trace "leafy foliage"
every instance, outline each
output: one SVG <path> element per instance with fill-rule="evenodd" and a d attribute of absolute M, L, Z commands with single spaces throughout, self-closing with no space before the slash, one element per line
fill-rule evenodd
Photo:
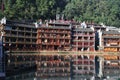
<path fill-rule="evenodd" d="M 5 16 L 9 19 L 17 19 L 21 20 L 23 19 L 27 20 L 40 19 L 38 18 L 45 19 L 50 19 L 50 18 L 54 19 L 56 15 L 56 13 L 58 13 L 62 12 L 62 9 L 63 11 L 68 1 L 66 0 L 60 0 L 62 1 L 56 0 L 6 0 L 5 5 L 4 16 Z"/>
<path fill-rule="evenodd" d="M 0 18 L 4 16 L 5 16 L 9 19 L 14 19 L 21 20 L 25 19 L 26 20 L 35 20 L 40 18 L 43 19 L 55 19 L 56 14 L 62 13 L 60 14 L 63 14 L 64 12 L 66 20 L 67 19 L 74 19 L 79 21 L 83 21 L 99 23 L 102 22 L 107 25 L 115 26 L 119 27 L 120 25 L 120 0 L 6 0 L 5 3 L 5 9 L 3 14 L 1 10 L 0 11 Z M 1 1 L 0 3 L 1 5 Z"/>
<path fill-rule="evenodd" d="M 101 22 L 107 25 L 115 26 L 119 27 L 120 25 L 119 21 L 120 23 L 120 0 L 71 0 L 71 2 L 69 2 L 66 6 L 66 7 L 64 11 L 67 19 L 69 19 L 73 18 L 77 20 L 83 21 L 94 22 L 99 23 Z"/>

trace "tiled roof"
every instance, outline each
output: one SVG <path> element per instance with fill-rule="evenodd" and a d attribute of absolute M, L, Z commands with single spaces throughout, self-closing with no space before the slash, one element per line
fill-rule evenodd
<path fill-rule="evenodd" d="M 51 24 L 55 25 L 53 24 L 62 25 L 66 25 L 67 26 L 68 25 L 69 27 L 70 23 L 69 21 L 58 20 L 57 22 L 57 20 L 53 22 L 49 22 L 48 24 Z"/>
<path fill-rule="evenodd" d="M 120 49 L 120 46 L 105 46 L 103 46 L 107 48 L 108 47 L 108 48 L 111 47 L 116 48 L 114 47 L 119 47 Z"/>
<path fill-rule="evenodd" d="M 120 38 L 120 36 L 103 36 L 103 38 Z"/>
<path fill-rule="evenodd" d="M 21 22 L 8 20 L 6 21 L 6 25 L 12 26 L 16 26 L 25 27 L 35 28 L 35 25 L 33 23 L 25 22 Z"/>
<path fill-rule="evenodd" d="M 89 28 L 77 28 L 72 31 L 81 31 L 86 32 L 84 31 L 89 32 L 93 32 L 93 30 Z"/>
<path fill-rule="evenodd" d="M 43 28 L 54 29 L 72 29 L 69 27 L 57 26 L 53 27 L 55 26 L 43 27 L 42 26 L 38 28 Z"/>
<path fill-rule="evenodd" d="M 103 31 L 103 34 L 114 34 L 112 35 L 116 34 L 116 35 L 120 34 L 120 32 L 116 31 Z"/>

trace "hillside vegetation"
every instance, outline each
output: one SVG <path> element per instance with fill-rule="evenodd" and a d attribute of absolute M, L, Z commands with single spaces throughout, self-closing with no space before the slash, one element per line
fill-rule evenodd
<path fill-rule="evenodd" d="M 119 27 L 120 25 L 120 0 L 5 0 L 4 4 L 4 12 L 0 11 L 0 17 L 6 16 L 8 19 L 25 20 L 35 20 L 40 18 L 45 20 L 46 19 L 55 19 L 57 13 L 58 14 L 64 14 L 64 18 L 67 19 L 74 19 L 79 21 L 83 21 L 99 23 L 103 22 L 105 25 L 109 25 Z"/>

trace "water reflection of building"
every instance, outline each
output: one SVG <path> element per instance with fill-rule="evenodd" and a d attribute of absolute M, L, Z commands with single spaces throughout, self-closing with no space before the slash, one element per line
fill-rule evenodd
<path fill-rule="evenodd" d="M 28 71 L 26 72 L 22 72 L 20 75 L 20 73 L 15 75 L 9 76 L 6 77 L 5 80 L 34 80 L 35 78 L 35 71 Z M 38 79 L 37 78 L 37 80 L 38 80 Z"/>
<path fill-rule="evenodd" d="M 110 77 L 119 75 L 120 77 L 120 56 L 118 55 L 104 55 L 103 60 L 104 58 L 103 67 L 103 75 L 105 76 L 109 76 Z"/>
<path fill-rule="evenodd" d="M 67 76 L 70 77 L 70 72 L 71 74 L 70 69 L 70 56 L 64 55 L 56 55 L 58 54 L 54 55 L 50 54 L 52 55 L 39 55 L 37 58 L 37 69 L 36 76 L 42 78 L 58 77 L 63 77 Z"/>
<path fill-rule="evenodd" d="M 73 78 L 85 79 L 89 79 L 93 77 L 95 77 L 95 56 L 93 55 L 73 55 L 72 57 L 73 61 L 72 59 L 73 63 L 72 65 L 73 71 L 72 70 L 73 73 Z"/>

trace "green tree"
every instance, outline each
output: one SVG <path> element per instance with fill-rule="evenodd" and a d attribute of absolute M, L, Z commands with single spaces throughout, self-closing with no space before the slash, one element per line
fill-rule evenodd
<path fill-rule="evenodd" d="M 119 20 L 120 22 L 120 0 L 6 0 L 5 3 L 5 7 L 4 14 L 3 14 L 0 9 L 0 17 L 6 16 L 8 19 L 12 19 L 23 20 L 23 19 L 28 20 L 35 20 L 40 18 L 43 19 L 55 19 L 57 13 L 58 14 L 65 14 L 65 18 L 68 19 L 74 19 L 79 21 L 83 21 L 99 23 L 102 22 L 107 25 L 115 26 L 119 27 L 120 25 Z"/>
<path fill-rule="evenodd" d="M 12 0 L 8 0 L 5 4 L 5 8 L 4 15 L 7 17 L 12 19 L 15 15 L 14 4 L 13 5 Z"/>
<path fill-rule="evenodd" d="M 73 18 L 77 20 L 84 21 L 89 21 L 87 22 L 93 21 L 97 23 L 103 22 L 104 24 L 109 25 L 115 26 L 119 27 L 120 25 L 119 23 L 120 19 L 120 7 L 119 9 L 120 4 L 120 0 L 71 0 L 66 6 L 64 11 L 67 19 L 71 19 Z"/>
<path fill-rule="evenodd" d="M 0 9 L 0 19 L 3 18 L 3 13 Z"/>
<path fill-rule="evenodd" d="M 48 19 L 52 18 L 53 19 L 54 17 L 54 20 L 57 13 L 62 13 L 62 12 L 66 5 L 69 0 L 60 0 L 62 1 L 56 0 L 6 0 L 5 2 L 5 6 L 4 15 L 9 19 L 16 19 L 20 20 L 25 19 L 29 20 L 27 19 L 31 20 L 40 18 L 44 19 Z"/>

